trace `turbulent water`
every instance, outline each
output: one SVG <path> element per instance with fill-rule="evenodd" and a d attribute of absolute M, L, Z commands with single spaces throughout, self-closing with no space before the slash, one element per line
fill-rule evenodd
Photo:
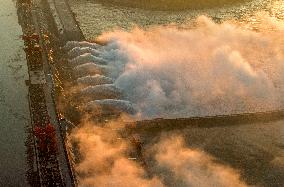
<path fill-rule="evenodd" d="M 109 67 L 103 74 L 111 79 L 114 85 L 123 92 L 123 99 L 130 101 L 138 113 L 137 118 L 176 117 L 217 114 L 226 114 L 251 111 L 262 111 L 283 108 L 284 80 L 284 43 L 282 38 L 284 31 L 284 2 L 276 0 L 256 0 L 234 3 L 221 7 L 195 9 L 177 11 L 148 9 L 139 5 L 119 6 L 92 0 L 70 1 L 86 38 L 95 39 L 107 45 L 100 47 L 96 46 L 92 49 L 75 49 L 72 54 L 83 55 L 81 59 L 77 59 L 73 64 L 85 63 L 84 58 L 95 56 L 104 59 L 104 67 Z M 159 134 L 154 132 L 140 133 L 145 143 L 144 153 L 152 159 L 148 164 L 151 176 L 146 178 L 144 170 L 124 157 L 125 151 L 124 145 L 113 143 L 112 138 L 117 139 L 112 129 L 90 126 L 91 122 L 87 123 L 73 135 L 80 143 L 81 153 L 86 157 L 77 167 L 78 172 L 83 175 L 80 182 L 87 186 L 102 186 L 114 184 L 118 186 L 175 186 L 245 186 L 249 185 L 264 186 L 283 186 L 284 180 L 283 119 L 276 122 L 242 125 L 235 127 L 189 128 L 185 130 Z M 95 66 L 100 65 L 100 61 L 90 59 Z M 89 102 L 92 107 L 97 106 L 98 101 Z M 89 43 L 80 47 L 93 47 Z M 109 125 L 115 128 L 118 122 Z"/>
<path fill-rule="evenodd" d="M 130 101 L 136 104 L 143 117 L 184 117 L 188 116 L 233 113 L 249 111 L 259 111 L 283 108 L 282 90 L 283 57 L 283 43 L 281 39 L 284 16 L 283 9 L 284 5 L 283 1 L 274 0 L 270 1 L 266 0 L 262 1 L 256 0 L 243 2 L 239 1 L 233 1 L 221 7 L 213 4 L 211 10 L 206 8 L 174 11 L 169 8 L 165 11 L 149 9 L 142 6 L 144 1 L 123 1 L 122 6 L 117 6 L 99 1 L 82 0 L 80 1 L 71 1 L 71 6 L 77 17 L 85 36 L 90 39 L 98 38 L 108 44 L 102 51 L 89 48 L 76 48 L 69 52 L 70 56 L 79 55 L 70 62 L 79 65 L 93 60 L 97 65 L 87 64 L 83 65 L 76 69 L 82 75 L 87 75 L 93 71 L 101 71 L 116 80 L 115 84 L 123 90 Z M 192 1 L 175 2 L 176 6 L 185 7 L 184 3 Z M 201 21 L 200 15 L 205 15 L 209 20 Z M 224 86 L 225 80 L 231 81 Z M 210 4 L 210 0 L 202 2 Z M 158 3 L 158 1 L 152 1 L 152 4 Z M 131 8 L 135 3 L 136 8 Z M 103 64 L 103 68 L 99 65 Z"/>
<path fill-rule="evenodd" d="M 102 74 L 114 80 L 114 85 L 124 93 L 124 98 L 133 103 L 138 112 L 136 118 L 184 118 L 192 116 L 219 115 L 226 114 L 278 110 L 284 107 L 283 93 L 284 89 L 283 85 L 284 81 L 284 55 L 282 51 L 284 44 L 282 38 L 284 22 L 271 17 L 265 14 L 259 14 L 260 26 L 264 25 L 266 30 L 254 31 L 248 28 L 244 28 L 234 23 L 226 22 L 217 24 L 207 17 L 203 16 L 198 17 L 194 23 L 194 27 L 186 27 L 180 28 L 173 25 L 167 27 L 158 26 L 145 30 L 136 28 L 129 32 L 123 31 L 116 31 L 102 34 L 97 40 L 107 44 L 94 49 L 83 47 L 79 51 L 76 47 L 68 53 L 72 56 L 75 48 L 78 57 L 73 57 L 70 63 L 74 68 L 76 75 L 83 77 L 92 74 Z M 78 43 L 78 45 L 91 45 L 87 43 Z M 70 41 L 66 47 L 71 46 Z"/>

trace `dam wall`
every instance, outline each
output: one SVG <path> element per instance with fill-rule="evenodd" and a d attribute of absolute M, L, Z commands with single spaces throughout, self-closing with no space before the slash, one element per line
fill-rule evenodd
<path fill-rule="evenodd" d="M 29 160 L 29 171 L 27 171 L 28 180 L 31 186 L 77 186 L 76 178 L 72 167 L 68 158 L 64 137 L 62 135 L 62 124 L 59 118 L 55 98 L 55 81 L 57 77 L 55 64 L 59 61 L 60 53 L 60 45 L 68 40 L 79 41 L 84 40 L 84 37 L 67 2 L 63 0 L 40 0 L 28 1 L 18 0 L 17 3 L 18 14 L 24 35 L 22 37 L 24 41 L 29 75 L 29 80 L 25 81 L 29 91 L 29 101 L 31 120 L 31 129 L 30 134 L 31 140 L 28 146 L 30 150 L 28 154 Z M 45 138 L 49 140 L 45 142 Z M 49 134 L 46 133 L 48 130 Z"/>
<path fill-rule="evenodd" d="M 284 110 L 277 110 L 273 111 L 262 112 L 250 113 L 245 113 L 226 115 L 209 116 L 199 117 L 184 118 L 172 119 L 162 119 L 162 118 L 150 120 L 144 120 L 131 123 L 126 123 L 126 127 L 138 133 L 142 131 L 151 131 L 155 130 L 160 131 L 165 130 L 181 129 L 189 127 L 195 127 L 204 128 L 219 127 L 226 126 L 243 125 L 257 123 L 263 123 L 280 120 L 284 119 Z"/>
<path fill-rule="evenodd" d="M 59 33 L 61 37 L 65 42 L 68 41 L 81 41 L 85 40 L 85 38 L 75 18 L 75 16 L 66 0 L 44 0 L 49 7 L 49 10 L 57 27 Z"/>

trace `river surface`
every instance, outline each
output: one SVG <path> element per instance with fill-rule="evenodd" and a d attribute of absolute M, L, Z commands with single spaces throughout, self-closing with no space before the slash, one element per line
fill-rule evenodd
<path fill-rule="evenodd" d="M 26 159 L 26 151 L 25 142 L 27 137 L 26 128 L 30 123 L 28 103 L 27 94 L 28 96 L 28 91 L 24 81 L 29 78 L 28 77 L 25 55 L 23 49 L 24 45 L 21 39 L 22 31 L 20 26 L 18 23 L 15 1 L 9 0 L 0 0 L 1 5 L 0 8 L 0 21 L 1 25 L 0 30 L 0 40 L 1 44 L 0 51 L 1 58 L 0 63 L 0 140 L 0 153 L 1 157 L 0 162 L 0 186 L 27 186 L 26 179 L 26 172 L 27 168 Z"/>
<path fill-rule="evenodd" d="M 180 24 L 184 24 L 200 15 L 207 15 L 217 22 L 235 19 L 239 22 L 244 22 L 257 23 L 258 21 L 255 17 L 255 13 L 258 12 L 264 11 L 271 15 L 284 20 L 284 2 L 281 0 L 258 0 L 248 1 L 247 3 L 239 4 L 227 5 L 223 7 L 218 7 L 207 9 L 196 9 L 177 11 L 171 11 L 169 10 L 165 11 L 144 9 L 101 4 L 101 3 L 95 0 L 69 0 L 72 9 L 87 39 L 93 39 L 102 33 L 102 32 L 109 31 L 119 28 L 130 29 L 134 26 L 138 26 L 144 28 L 154 25 Z"/>

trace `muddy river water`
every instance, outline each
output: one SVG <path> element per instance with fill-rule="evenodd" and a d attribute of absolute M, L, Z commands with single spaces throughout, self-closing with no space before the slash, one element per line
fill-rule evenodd
<path fill-rule="evenodd" d="M 26 182 L 26 172 L 27 168 L 26 161 L 26 151 L 25 142 L 27 137 L 26 130 L 26 126 L 29 125 L 29 112 L 27 94 L 28 96 L 28 91 L 24 81 L 29 78 L 28 77 L 25 55 L 23 48 L 24 44 L 21 38 L 22 31 L 20 25 L 18 24 L 18 20 L 15 1 L 9 0 L 0 0 L 1 5 L 0 8 L 0 21 L 1 25 L 0 30 L 0 43 L 1 41 L 0 54 L 1 58 L 0 63 L 0 140 L 0 153 L 1 157 L 0 162 L 0 186 L 27 186 Z"/>

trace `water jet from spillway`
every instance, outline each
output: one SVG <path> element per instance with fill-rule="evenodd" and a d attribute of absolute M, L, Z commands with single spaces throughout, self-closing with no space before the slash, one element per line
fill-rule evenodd
<path fill-rule="evenodd" d="M 90 75 L 83 77 L 81 77 L 77 79 L 77 83 L 80 85 L 89 86 L 94 86 L 104 84 L 112 84 L 113 82 L 114 81 L 110 78 L 103 75 L 95 74 L 97 75 L 91 76 Z"/>
<path fill-rule="evenodd" d="M 101 114 L 115 114 L 124 113 L 128 114 L 133 115 L 137 112 L 136 111 L 133 106 L 131 102 L 125 100 L 109 99 L 106 99 L 102 100 L 97 100 L 89 102 L 87 104 L 85 108 L 88 111 L 92 113 L 94 112 L 98 112 Z"/>
<path fill-rule="evenodd" d="M 69 60 L 69 61 L 72 66 L 80 65 L 83 64 L 87 63 L 92 62 L 96 64 L 102 65 L 106 65 L 107 63 L 107 61 L 102 58 L 94 56 L 90 53 L 86 53 L 84 54 L 79 56 L 74 58 L 75 59 Z"/>
<path fill-rule="evenodd" d="M 87 42 L 85 41 L 80 42 L 76 41 L 68 41 L 63 48 L 65 49 L 63 50 L 69 51 L 76 47 L 89 47 L 95 49 L 99 48 L 100 46 L 99 44 Z"/>
<path fill-rule="evenodd" d="M 93 48 L 87 47 L 76 47 L 74 48 L 68 52 L 68 55 L 70 59 L 73 59 L 79 56 L 83 55 L 87 53 L 91 54 L 92 56 L 96 56 L 100 55 L 101 52 L 98 50 Z"/>
<path fill-rule="evenodd" d="M 106 84 L 102 85 L 90 86 L 86 88 L 85 88 L 78 93 L 80 98 L 88 98 L 88 100 L 93 100 L 110 99 L 118 99 L 122 97 L 122 93 L 120 89 L 119 89 L 113 84 Z"/>
<path fill-rule="evenodd" d="M 74 73 L 76 77 L 85 77 L 85 76 L 98 74 L 100 75 L 107 74 L 112 69 L 109 66 L 99 65 L 92 63 L 88 63 L 80 65 L 79 65 L 74 68 Z"/>

